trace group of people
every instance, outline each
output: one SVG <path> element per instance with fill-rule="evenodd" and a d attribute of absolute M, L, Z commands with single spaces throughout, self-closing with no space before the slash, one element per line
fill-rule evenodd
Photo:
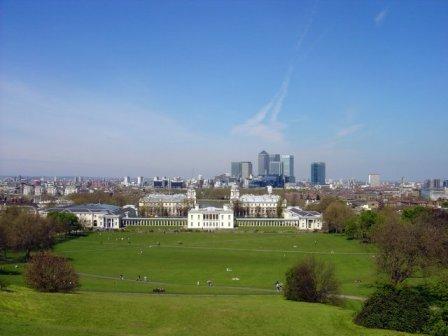
<path fill-rule="evenodd" d="M 140 277 L 142 276 L 140 275 L 138 275 L 136 279 L 136 281 L 141 281 L 148 282 L 149 280 L 147 276 Z M 120 280 L 125 280 L 125 278 L 123 274 L 120 274 L 119 276 Z"/>

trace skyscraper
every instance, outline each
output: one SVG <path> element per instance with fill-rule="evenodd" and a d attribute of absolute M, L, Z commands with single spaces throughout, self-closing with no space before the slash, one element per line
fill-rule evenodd
<path fill-rule="evenodd" d="M 253 174 L 252 167 L 252 162 L 231 162 L 231 176 L 237 178 L 243 178 L 247 179 L 248 178 Z"/>
<path fill-rule="evenodd" d="M 269 164 L 269 175 L 274 175 L 278 176 L 282 175 L 282 170 L 283 172 L 282 166 L 282 162 L 280 161 L 270 161 Z"/>
<path fill-rule="evenodd" d="M 242 178 L 247 179 L 252 175 L 253 175 L 253 171 L 252 162 L 241 162 L 241 176 Z"/>
<path fill-rule="evenodd" d="M 268 175 L 269 173 L 269 154 L 265 151 L 263 151 L 258 154 L 258 175 L 263 176 Z"/>
<path fill-rule="evenodd" d="M 242 175 L 242 167 L 241 162 L 231 162 L 231 176 L 235 178 L 240 178 Z"/>
<path fill-rule="evenodd" d="M 280 159 L 282 163 L 282 173 L 285 178 L 286 182 L 294 182 L 294 156 L 292 155 L 282 155 L 281 154 Z"/>
<path fill-rule="evenodd" d="M 324 162 L 313 162 L 311 165 L 311 183 L 314 185 L 323 185 L 325 184 L 326 174 L 325 169 L 326 171 L 326 167 Z"/>

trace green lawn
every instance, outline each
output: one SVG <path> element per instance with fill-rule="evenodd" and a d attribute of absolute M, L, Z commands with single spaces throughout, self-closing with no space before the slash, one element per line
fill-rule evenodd
<path fill-rule="evenodd" d="M 350 301 L 342 308 L 325 305 L 289 302 L 273 290 L 275 280 L 283 281 L 286 270 L 307 254 L 333 261 L 345 295 L 365 296 L 370 293 L 375 279 L 374 247 L 354 241 L 349 241 L 343 236 L 314 233 L 301 233 L 288 229 L 241 229 L 230 232 L 177 232 L 171 229 L 150 230 L 146 228 L 137 228 L 129 231 L 95 233 L 58 244 L 54 249 L 56 253 L 68 256 L 81 276 L 81 290 L 75 294 L 43 294 L 24 288 L 22 274 L 4 276 L 13 284 L 11 292 L 0 292 L 0 335 L 238 335 L 394 335 L 399 334 L 365 329 L 354 325 L 351 319 L 361 303 Z M 3 269 L 22 272 L 24 264 L 8 264 Z M 158 296 L 150 294 L 154 287 L 165 287 L 167 294 Z M 149 277 L 149 282 L 135 281 L 138 275 Z M 208 279 L 214 282 L 214 287 L 205 286 Z M 120 274 L 125 275 L 125 280 L 118 279 Z"/>
<path fill-rule="evenodd" d="M 149 232 L 143 228 L 127 232 L 104 232 L 73 240 L 56 246 L 55 251 L 71 258 L 78 272 L 88 274 L 93 276 L 82 276 L 83 290 L 92 290 L 146 292 L 151 285 L 135 282 L 138 275 L 146 276 L 152 281 L 163 283 L 164 287 L 171 293 L 232 293 L 239 294 L 270 293 L 276 280 L 283 281 L 286 270 L 307 254 L 333 261 L 336 266 L 337 274 L 342 284 L 343 294 L 365 295 L 371 292 L 375 274 L 373 263 L 373 251 L 371 246 L 361 244 L 357 241 L 348 241 L 345 237 L 316 233 L 279 232 L 271 233 L 256 233 L 243 231 L 209 233 L 203 232 L 183 232 L 163 231 Z M 95 276 L 118 278 L 121 273 L 125 276 L 126 281 L 103 279 Z M 212 280 L 215 285 L 212 289 L 205 285 L 207 280 Z M 196 285 L 199 280 L 200 286 Z"/>
<path fill-rule="evenodd" d="M 77 335 L 234 335 L 348 335 L 397 335 L 401 333 L 367 329 L 352 324 L 353 311 L 327 305 L 290 302 L 279 296 L 269 296 L 247 295 L 242 296 L 178 295 L 153 295 L 147 294 L 82 292 L 75 294 L 51 294 L 37 293 L 30 290 L 13 287 L 12 292 L 0 293 L 0 335 L 62 335 L 66 336 Z"/>

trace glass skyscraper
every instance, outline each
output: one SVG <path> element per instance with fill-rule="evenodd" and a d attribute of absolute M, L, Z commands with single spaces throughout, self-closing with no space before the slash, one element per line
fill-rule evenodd
<path fill-rule="evenodd" d="M 324 162 L 313 162 L 311 165 L 311 183 L 314 185 L 323 185 L 325 184 L 326 174 L 326 167 Z"/>
<path fill-rule="evenodd" d="M 258 154 L 258 175 L 263 176 L 268 175 L 269 173 L 269 161 L 270 163 L 269 154 L 265 151 L 263 151 Z"/>

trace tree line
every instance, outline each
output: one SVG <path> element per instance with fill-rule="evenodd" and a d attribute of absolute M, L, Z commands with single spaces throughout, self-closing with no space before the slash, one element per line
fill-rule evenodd
<path fill-rule="evenodd" d="M 47 217 L 43 217 L 37 214 L 33 214 L 23 210 L 18 207 L 9 207 L 0 214 L 0 251 L 5 259 L 8 250 L 19 251 L 25 251 L 25 260 L 28 260 L 32 251 L 42 251 L 51 248 L 59 238 L 63 238 L 76 232 L 82 228 L 78 221 L 78 219 L 74 214 L 59 212 L 50 212 Z"/>
<path fill-rule="evenodd" d="M 367 300 L 355 319 L 356 323 L 369 327 L 391 329 L 410 332 L 424 332 L 433 335 L 448 335 L 448 242 L 448 212 L 443 209 L 434 209 L 417 206 L 400 209 L 384 208 L 356 213 L 343 200 L 332 197 L 326 197 L 318 204 L 314 204 L 308 208 L 322 212 L 326 229 L 330 233 L 345 234 L 347 239 L 358 240 L 363 243 L 376 245 L 378 251 L 375 255 L 375 262 L 378 270 L 377 289 Z M 303 276 L 304 271 L 314 263 L 308 261 L 308 264 L 301 264 L 288 273 L 289 279 L 295 271 L 301 274 L 301 282 L 296 280 L 288 286 L 289 293 L 296 293 L 290 289 L 299 288 L 309 292 L 309 281 L 304 285 L 304 279 L 314 279 L 309 275 Z M 412 278 L 419 278 L 421 281 L 408 281 Z M 319 271 L 314 270 L 307 273 L 315 274 Z M 303 287 L 297 287 L 298 282 Z M 299 294 L 291 297 L 301 297 Z"/>

